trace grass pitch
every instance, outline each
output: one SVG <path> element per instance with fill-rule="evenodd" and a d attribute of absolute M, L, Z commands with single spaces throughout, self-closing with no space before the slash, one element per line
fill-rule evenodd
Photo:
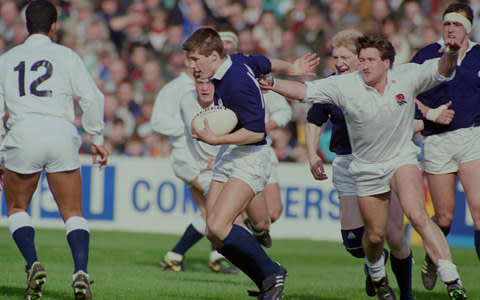
<path fill-rule="evenodd" d="M 175 245 L 179 236 L 157 234 L 93 231 L 91 237 L 89 272 L 95 282 L 92 287 L 94 299 L 122 299 L 195 300 L 254 299 L 247 296 L 246 290 L 255 288 L 254 284 L 243 274 L 231 275 L 222 275 L 211 272 L 207 265 L 210 247 L 205 239 L 193 247 L 187 254 L 185 260 L 186 271 L 182 273 L 163 272 L 158 263 L 163 255 Z M 288 270 L 285 299 L 292 300 L 352 300 L 371 299 L 364 292 L 363 262 L 350 256 L 344 249 L 341 243 L 304 240 L 280 240 L 274 238 L 273 248 L 267 250 L 270 256 L 284 265 Z M 42 299 L 73 299 L 71 284 L 73 267 L 72 259 L 63 230 L 36 229 L 36 240 L 39 259 L 47 270 L 48 281 L 44 287 Z M 0 227 L 0 299 L 22 299 L 25 285 L 24 261 L 5 227 Z M 452 248 L 453 256 L 471 300 L 480 300 L 480 263 L 473 249 Z M 413 269 L 413 287 L 415 300 L 448 300 L 444 287 L 439 282 L 433 291 L 426 291 L 421 284 L 420 271 L 425 251 L 420 247 L 413 247 L 415 262 Z M 399 298 L 397 285 L 389 265 L 388 272 L 391 284 Z"/>

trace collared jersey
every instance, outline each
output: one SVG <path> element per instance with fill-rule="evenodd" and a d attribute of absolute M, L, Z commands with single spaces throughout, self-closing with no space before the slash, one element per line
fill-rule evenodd
<path fill-rule="evenodd" d="M 211 80 L 215 86 L 215 92 L 214 99 L 215 105 L 222 105 L 234 111 L 239 121 L 237 126 L 234 130 L 242 128 L 255 132 L 262 132 L 266 134 L 265 125 L 265 107 L 261 90 L 257 78 L 263 75 L 271 72 L 271 65 L 269 60 L 264 56 L 246 56 L 242 54 L 235 54 L 228 57 L 215 73 Z M 259 145 L 266 144 L 266 138 L 250 145 Z"/>
<path fill-rule="evenodd" d="M 359 71 L 339 76 L 333 76 L 323 79 L 307 82 L 307 94 L 305 101 L 336 104 L 343 112 L 346 120 L 354 157 L 365 162 L 386 162 L 411 148 L 412 126 L 415 108 L 414 98 L 420 93 L 431 88 L 442 81 L 450 79 L 442 76 L 438 73 L 438 59 L 427 61 L 423 64 L 406 64 L 397 66 L 388 71 L 387 82 L 383 95 L 376 90 L 366 85 Z"/>
<path fill-rule="evenodd" d="M 424 125 L 423 135 L 426 136 L 468 127 L 480 125 L 480 45 L 473 42 L 469 41 L 469 47 L 462 61 L 459 61 L 456 70 L 456 74 L 453 80 L 443 83 L 429 90 L 418 95 L 418 99 L 428 107 L 435 108 L 452 100 L 450 108 L 455 111 L 454 117 L 449 125 L 442 125 L 423 119 Z M 426 46 L 417 53 L 411 61 L 417 63 L 422 63 L 427 59 L 438 57 L 443 55 L 437 51 L 442 47 L 442 41 Z M 415 117 L 418 120 L 423 118 L 421 112 L 417 109 Z"/>
<path fill-rule="evenodd" d="M 180 114 L 180 101 L 185 94 L 195 90 L 195 81 L 185 73 L 183 71 L 178 77 L 172 80 L 162 87 L 157 96 L 155 102 L 150 122 L 153 130 L 164 135 L 169 136 L 170 142 L 173 148 L 181 148 L 186 147 L 186 140 L 184 136 L 184 129 L 182 120 Z"/>
<path fill-rule="evenodd" d="M 197 139 L 192 139 L 192 129 L 191 124 L 192 120 L 197 113 L 203 109 L 199 104 L 197 100 L 198 96 L 197 92 L 193 90 L 184 95 L 180 101 L 180 113 L 184 129 L 184 136 L 185 136 L 188 148 L 193 157 L 196 161 L 201 162 L 210 157 L 216 156 L 220 148 L 220 146 L 211 145 Z"/>
<path fill-rule="evenodd" d="M 0 57 L 0 116 L 5 116 L 5 106 L 10 112 L 7 122 L 7 128 L 11 129 L 18 123 L 35 116 L 43 116 L 63 119 L 74 124 L 74 97 L 78 97 L 80 106 L 82 110 L 82 125 L 85 131 L 92 136 L 91 140 L 94 145 L 103 145 L 103 127 L 104 97 L 93 81 L 84 63 L 76 53 L 67 47 L 54 43 L 44 34 L 33 34 L 27 38 L 24 43 L 13 48 Z M 2 138 L 4 135 L 4 128 L 0 125 L 0 131 Z"/>
<path fill-rule="evenodd" d="M 351 146 L 349 141 L 349 137 L 347 129 L 347 125 L 343 113 L 339 107 L 333 104 L 323 104 L 315 103 L 309 110 L 307 116 L 307 121 L 316 125 L 321 126 L 330 119 L 332 126 L 332 131 L 329 148 L 331 152 L 341 155 L 347 154 L 351 154 L 352 152 Z"/>

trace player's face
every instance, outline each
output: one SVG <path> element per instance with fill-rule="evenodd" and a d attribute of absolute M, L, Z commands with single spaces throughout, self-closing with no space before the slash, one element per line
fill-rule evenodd
<path fill-rule="evenodd" d="M 463 44 L 468 35 L 465 28 L 461 23 L 453 21 L 447 21 L 443 23 L 443 39 L 445 40 L 449 39 L 453 39 L 459 43 L 461 45 Z M 462 12 L 458 12 L 461 14 L 465 16 L 466 15 Z"/>
<path fill-rule="evenodd" d="M 187 55 L 188 64 L 190 68 L 192 68 L 195 78 L 208 79 L 214 75 L 215 71 L 213 64 L 216 59 L 215 55 L 213 53 L 208 56 L 203 55 L 196 52 L 189 52 Z"/>
<path fill-rule="evenodd" d="M 390 60 L 382 60 L 380 54 L 379 50 L 375 48 L 367 48 L 361 50 L 359 54 L 360 68 L 361 73 L 364 81 L 367 85 L 373 87 L 380 82 L 386 79 L 387 73 L 390 66 Z"/>
<path fill-rule="evenodd" d="M 358 70 L 359 66 L 359 61 L 357 55 L 353 53 L 345 47 L 340 47 L 333 49 L 332 54 L 334 62 L 335 67 L 338 73 L 339 74 L 350 73 Z"/>
<path fill-rule="evenodd" d="M 198 96 L 197 100 L 201 107 L 203 108 L 207 107 L 213 102 L 214 94 L 214 85 L 207 79 L 203 79 L 197 78 L 195 81 L 195 86 Z"/>
<path fill-rule="evenodd" d="M 222 40 L 224 48 L 227 54 L 233 54 L 237 52 L 237 50 L 234 43 L 232 41 L 226 40 Z"/>

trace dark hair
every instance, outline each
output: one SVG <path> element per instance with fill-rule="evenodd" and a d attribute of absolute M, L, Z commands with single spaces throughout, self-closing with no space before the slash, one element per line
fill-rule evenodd
<path fill-rule="evenodd" d="M 357 54 L 359 55 L 362 49 L 373 48 L 377 49 L 380 53 L 381 60 L 390 60 L 390 67 L 394 67 L 393 66 L 395 55 L 395 50 L 393 46 L 389 41 L 378 36 L 363 36 L 358 38 Z"/>
<path fill-rule="evenodd" d="M 209 56 L 213 51 L 217 51 L 220 57 L 224 58 L 226 55 L 223 45 L 223 43 L 218 33 L 213 29 L 209 27 L 201 27 L 191 34 L 186 41 L 182 44 L 182 49 L 187 52 L 197 52 L 202 55 Z"/>
<path fill-rule="evenodd" d="M 57 10 L 55 6 L 50 2 L 46 0 L 37 0 L 31 2 L 28 6 L 25 13 L 26 19 L 26 24 L 29 34 L 40 33 L 47 33 L 50 31 L 52 24 L 57 21 Z"/>
<path fill-rule="evenodd" d="M 464 12 L 466 16 L 466 17 L 473 25 L 473 13 L 472 9 L 469 5 L 465 3 L 456 2 L 451 4 L 445 9 L 445 10 L 442 16 L 442 18 L 447 14 L 453 12 Z"/>

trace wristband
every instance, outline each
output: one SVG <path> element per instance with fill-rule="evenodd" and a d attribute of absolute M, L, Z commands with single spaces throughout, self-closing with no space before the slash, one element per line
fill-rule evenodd
<path fill-rule="evenodd" d="M 443 111 L 447 109 L 447 105 L 444 104 L 434 109 L 429 109 L 426 114 L 426 119 L 431 121 L 434 122 L 436 122 L 435 121 Z"/>

